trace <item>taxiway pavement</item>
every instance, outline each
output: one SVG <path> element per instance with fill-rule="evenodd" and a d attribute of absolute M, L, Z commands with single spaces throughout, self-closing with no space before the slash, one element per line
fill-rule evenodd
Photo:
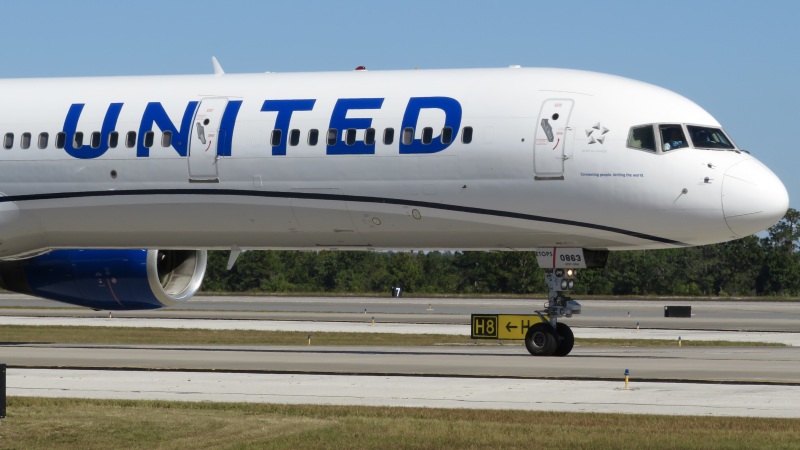
<path fill-rule="evenodd" d="M 297 404 L 347 405 L 532 410 L 609 413 L 800 418 L 800 387 L 792 386 L 683 384 L 633 381 L 626 391 L 623 382 L 445 377 L 433 378 L 405 377 L 187 372 L 170 372 L 74 370 L 9 369 L 10 395 L 108 399 L 247 402 Z"/>
<path fill-rule="evenodd" d="M 529 314 L 540 307 L 545 299 L 471 298 L 311 297 L 243 296 L 197 296 L 185 304 L 163 310 L 131 312 L 115 312 L 113 317 L 130 318 L 216 319 L 361 322 L 366 316 L 382 322 L 446 324 L 469 324 L 471 314 Z M 646 328 L 747 331 L 767 331 L 800 332 L 800 302 L 778 301 L 745 301 L 733 299 L 705 300 L 662 298 L 650 300 L 580 300 L 584 312 L 569 319 L 570 325 L 583 327 L 634 328 L 637 323 Z M 83 308 L 67 307 L 59 303 L 18 294 L 0 294 L 0 316 L 9 315 L 71 317 L 102 317 L 108 314 Z M 673 306 L 692 306 L 692 318 L 664 318 L 664 307 Z"/>
<path fill-rule="evenodd" d="M 173 399 L 195 401 L 257 401 L 291 403 L 352 404 L 399 406 L 426 406 L 703 415 L 733 415 L 800 418 L 800 303 L 784 302 L 694 301 L 668 299 L 655 301 L 584 301 L 584 314 L 568 320 L 579 340 L 586 337 L 703 340 L 734 340 L 782 342 L 790 347 L 675 347 L 639 348 L 577 348 L 567 358 L 533 358 L 519 345 L 476 345 L 423 347 L 225 346 L 158 346 L 0 343 L 0 363 L 8 364 L 9 394 L 76 397 Z M 398 333 L 469 334 L 469 313 L 530 313 L 532 300 L 506 299 L 433 299 L 266 297 L 202 297 L 183 308 L 152 312 L 108 314 L 73 308 L 51 308 L 54 304 L 21 296 L 0 295 L 0 324 L 120 326 L 281 329 L 317 333 L 323 331 L 359 331 L 365 333 Z M 693 317 L 680 319 L 662 317 L 664 305 L 692 305 Z M 623 370 L 630 369 L 632 390 L 623 390 Z"/>

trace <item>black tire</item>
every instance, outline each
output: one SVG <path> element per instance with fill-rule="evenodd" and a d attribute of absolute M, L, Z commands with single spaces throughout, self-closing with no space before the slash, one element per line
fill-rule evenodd
<path fill-rule="evenodd" d="M 556 327 L 557 340 L 558 342 L 557 347 L 553 355 L 561 357 L 568 355 L 574 347 L 574 335 L 570 327 L 566 324 L 559 322 Z"/>
<path fill-rule="evenodd" d="M 558 343 L 554 329 L 549 324 L 541 323 L 537 323 L 530 327 L 526 333 L 525 342 L 526 347 L 530 354 L 537 356 L 552 356 L 556 350 Z"/>

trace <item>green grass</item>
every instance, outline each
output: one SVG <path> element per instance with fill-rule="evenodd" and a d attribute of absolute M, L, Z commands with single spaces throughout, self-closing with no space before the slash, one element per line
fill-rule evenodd
<path fill-rule="evenodd" d="M 118 328 L 67 326 L 2 326 L 0 330 L 0 343 L 79 343 L 83 344 L 202 345 L 307 345 L 308 335 L 312 334 L 312 345 L 333 345 L 413 346 L 427 346 L 447 343 L 462 344 L 472 343 L 469 337 L 441 335 L 405 335 L 381 333 L 322 333 L 237 330 L 178 329 L 168 328 Z"/>
<path fill-rule="evenodd" d="M 243 404 L 28 398 L 9 398 L 8 417 L 0 426 L 0 448 L 30 449 L 57 448 L 86 450 L 116 448 L 153 449 L 214 448 L 337 449 L 366 448 L 445 449 L 490 448 L 495 449 L 711 449 L 797 449 L 800 445 L 800 419 L 731 418 L 537 412 L 418 408 Z"/>
<path fill-rule="evenodd" d="M 25 326 L 16 325 L 0 327 L 0 344 L 25 343 L 117 344 L 142 345 L 308 345 L 308 332 L 297 332 L 152 328 L 118 328 L 67 326 Z M 465 345 L 477 343 L 481 345 L 498 345 L 499 341 L 489 340 L 474 341 L 467 336 L 437 335 L 433 334 L 411 335 L 380 333 L 312 333 L 312 345 L 319 346 L 410 346 Z M 576 347 L 677 347 L 677 340 L 616 339 L 576 339 Z M 684 341 L 682 346 L 780 346 L 784 345 L 752 342 L 704 341 Z M 523 341 L 503 341 L 503 345 L 521 345 Z"/>

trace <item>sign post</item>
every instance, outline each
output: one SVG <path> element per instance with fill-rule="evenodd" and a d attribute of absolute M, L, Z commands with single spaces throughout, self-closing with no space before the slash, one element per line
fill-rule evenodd
<path fill-rule="evenodd" d="M 6 364 L 0 364 L 0 419 L 4 419 L 6 416 Z"/>

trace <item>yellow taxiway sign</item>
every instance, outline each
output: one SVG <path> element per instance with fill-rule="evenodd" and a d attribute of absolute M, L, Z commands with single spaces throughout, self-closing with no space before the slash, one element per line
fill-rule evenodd
<path fill-rule="evenodd" d="M 473 314 L 471 317 L 471 339 L 524 340 L 528 329 L 533 325 L 542 321 L 539 315 L 520 315 L 498 314 Z"/>

